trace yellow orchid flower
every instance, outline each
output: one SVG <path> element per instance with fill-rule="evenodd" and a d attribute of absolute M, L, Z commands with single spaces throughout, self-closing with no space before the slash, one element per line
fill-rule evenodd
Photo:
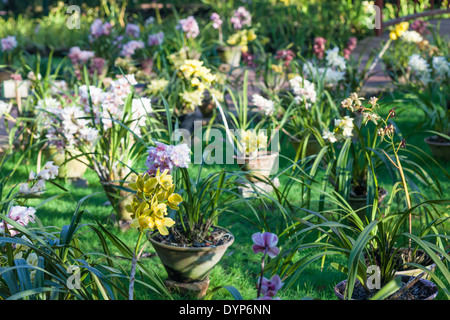
<path fill-rule="evenodd" d="M 170 218 L 165 218 L 163 219 L 155 220 L 154 223 L 155 223 L 155 227 L 157 228 L 161 235 L 168 235 L 169 233 L 167 229 L 167 227 L 170 227 L 174 225 L 176 223 Z"/>
<path fill-rule="evenodd" d="M 164 218 L 165 215 L 167 215 L 167 205 L 164 203 L 159 203 L 156 205 L 152 206 L 152 210 L 154 214 L 157 217 L 161 219 Z"/>
<path fill-rule="evenodd" d="M 398 24 L 394 27 L 394 30 L 389 33 L 390 37 L 392 40 L 396 40 L 403 35 L 403 33 L 407 31 L 409 27 L 409 23 L 407 22 L 403 22 Z"/>
<path fill-rule="evenodd" d="M 250 29 L 247 34 L 248 40 L 249 41 L 254 41 L 257 37 L 257 36 L 254 30 L 252 29 Z"/>
<path fill-rule="evenodd" d="M 174 210 L 178 210 L 178 206 L 183 200 L 183 199 L 179 194 L 173 193 L 168 197 L 168 204 L 170 208 Z"/>
<path fill-rule="evenodd" d="M 142 231 L 143 231 L 146 229 L 154 229 L 151 227 L 152 221 L 152 220 L 150 216 L 144 216 L 146 217 L 134 218 L 132 221 L 130 225 L 130 227 L 134 228 L 139 229 Z"/>
<path fill-rule="evenodd" d="M 163 174 L 162 172 L 161 174 L 159 169 L 160 168 L 158 168 L 155 178 L 160 186 L 165 190 L 167 190 L 172 187 L 173 183 L 173 181 L 172 176 L 168 174 L 169 169 L 164 170 Z"/>

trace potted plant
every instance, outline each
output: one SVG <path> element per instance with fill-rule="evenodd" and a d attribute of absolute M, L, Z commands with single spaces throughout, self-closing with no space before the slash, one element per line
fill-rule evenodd
<path fill-rule="evenodd" d="M 157 147 L 150 149 L 146 164 L 149 169 L 143 178 L 139 176 L 134 184 L 128 186 L 137 192 L 128 208 L 132 210 L 133 222 L 141 215 L 156 214 L 162 218 L 166 210 L 173 209 L 177 211 L 169 214 L 171 218 L 165 218 L 164 223 L 160 228 L 151 227 L 155 231 L 147 233 L 148 239 L 155 249 L 168 274 L 167 286 L 196 293 L 201 297 L 205 294 L 209 284 L 209 275 L 213 267 L 219 262 L 226 250 L 235 241 L 232 233 L 218 225 L 218 217 L 224 212 L 229 212 L 232 204 L 236 202 L 236 189 L 239 185 L 234 174 L 223 171 L 210 174 L 202 178 L 202 165 L 200 165 L 195 178 L 191 177 L 188 170 L 190 159 L 190 151 L 186 144 L 181 144 L 174 146 L 157 142 Z M 183 192 L 179 195 L 172 194 L 176 185 Z M 167 206 L 163 205 L 156 207 L 156 205 L 163 202 L 163 196 L 157 196 L 160 191 L 164 196 Z M 162 183 L 161 190 L 151 186 Z M 136 221 L 130 225 L 136 227 Z M 150 226 L 159 226 L 157 222 Z M 147 211 L 147 207 L 154 209 Z M 143 207 L 144 200 L 147 205 Z M 151 190 L 150 194 L 145 190 Z M 169 231 L 165 228 L 170 226 Z"/>
<path fill-rule="evenodd" d="M 424 119 L 423 124 L 430 128 L 427 132 L 434 135 L 427 137 L 424 140 L 428 145 L 434 157 L 439 160 L 450 161 L 450 94 L 450 63 L 447 57 L 443 56 L 436 56 L 432 58 L 426 59 L 420 56 L 411 57 L 410 62 L 413 72 L 413 79 L 406 85 L 400 88 L 405 96 L 402 101 L 416 105 L 424 114 Z"/>
<path fill-rule="evenodd" d="M 326 216 L 320 213 L 304 209 L 308 217 L 297 222 L 284 231 L 280 239 L 287 244 L 280 253 L 279 258 L 270 266 L 271 270 L 284 270 L 280 275 L 283 278 L 290 277 L 285 284 L 287 289 L 300 277 L 302 272 L 312 263 L 329 255 L 341 255 L 345 257 L 347 264 L 331 263 L 333 267 L 347 275 L 347 279 L 337 284 L 334 290 L 339 299 L 348 299 L 369 300 L 382 291 L 390 288 L 384 298 L 392 298 L 397 293 L 405 289 L 406 293 L 395 299 L 405 299 L 409 293 L 408 300 L 414 299 L 422 300 L 435 298 L 438 290 L 435 284 L 424 278 L 426 274 L 437 280 L 443 290 L 447 290 L 445 286 L 432 272 L 436 267 L 448 275 L 445 264 L 441 259 L 450 261 L 449 257 L 445 250 L 446 242 L 446 235 L 429 232 L 434 228 L 445 222 L 447 218 L 443 217 L 435 221 L 417 234 L 402 231 L 411 214 L 417 215 L 421 206 L 425 207 L 429 204 L 445 204 L 449 201 L 437 200 L 430 200 L 415 206 L 409 210 L 398 212 L 393 211 L 395 194 L 402 191 L 397 184 L 396 189 L 390 197 L 389 203 L 382 213 L 376 208 L 377 214 L 376 219 L 369 223 L 361 218 L 352 210 L 348 210 L 347 204 L 340 202 L 338 194 L 333 191 L 329 191 L 331 197 L 326 201 L 334 201 L 343 211 L 340 221 L 329 220 Z M 310 253 L 305 252 L 305 256 L 294 264 L 292 252 L 309 249 Z M 344 223 L 349 215 L 354 222 L 350 225 Z M 427 253 L 429 260 L 423 261 L 421 251 Z M 320 240 L 309 242 L 304 240 L 315 236 Z M 403 269 L 420 269 L 407 271 L 412 275 L 402 274 Z M 414 284 L 414 290 L 406 291 L 408 284 Z M 448 282 L 450 277 L 446 276 Z"/>
<path fill-rule="evenodd" d="M 180 66 L 177 74 L 181 84 L 180 86 L 181 92 L 178 93 L 179 98 L 183 106 L 184 107 L 177 111 L 182 114 L 189 111 L 193 111 L 198 107 L 204 117 L 210 117 L 215 109 L 214 103 L 211 96 L 213 94 L 218 100 L 223 101 L 223 95 L 216 75 L 212 73 L 211 69 L 203 66 L 203 61 L 192 59 L 188 59 Z"/>
<path fill-rule="evenodd" d="M 147 116 L 153 112 L 150 99 L 144 97 L 134 98 L 134 86 L 136 82 L 134 75 L 126 75 L 113 80 L 105 90 L 92 85 L 83 85 L 78 88 L 80 98 L 79 102 L 89 116 L 85 118 L 88 126 L 87 134 L 97 133 L 98 138 L 91 144 L 80 143 L 75 145 L 80 155 L 86 157 L 88 166 L 92 170 L 97 174 L 107 197 L 114 210 L 116 223 L 123 229 L 127 229 L 131 221 L 130 213 L 126 209 L 126 203 L 130 201 L 128 189 L 125 187 L 127 178 L 133 173 L 132 167 L 138 160 L 142 152 L 147 146 L 144 139 L 148 134 L 148 130 L 152 131 L 155 138 L 161 133 L 158 118 Z"/>
<path fill-rule="evenodd" d="M 350 110 L 353 117 L 345 116 L 334 120 L 334 129 L 331 131 L 326 128 L 323 131 L 323 138 L 325 143 L 329 146 L 323 156 L 327 164 L 331 166 L 329 173 L 329 178 L 336 191 L 340 193 L 348 202 L 354 211 L 358 212 L 362 217 L 370 213 L 372 209 L 370 205 L 373 201 L 375 196 L 380 204 L 388 193 L 386 189 L 379 187 L 375 191 L 370 183 L 372 175 L 376 174 L 377 168 L 383 165 L 384 156 L 378 157 L 381 140 L 377 135 L 382 124 L 378 115 L 368 113 L 367 110 L 374 110 L 378 105 L 377 103 L 378 99 L 374 97 L 370 99 L 368 105 L 371 107 L 365 109 L 362 102 L 363 98 L 359 98 L 357 94 L 353 93 L 350 97 L 342 101 L 341 106 L 345 109 Z M 345 141 L 342 145 L 335 148 L 334 144 Z M 377 127 L 373 128 L 367 123 L 372 122 Z M 388 115 L 390 116 L 394 115 L 394 110 Z M 359 118 L 358 124 L 354 122 Z M 366 207 L 365 211 L 361 210 Z"/>
<path fill-rule="evenodd" d="M 278 125 L 275 120 L 275 102 L 264 98 L 257 94 L 253 95 L 254 112 L 250 112 L 247 94 L 248 82 L 248 71 L 244 71 L 243 90 L 236 93 L 229 89 L 226 90 L 234 104 L 234 111 L 228 110 L 227 117 L 216 98 L 215 100 L 217 107 L 221 113 L 223 124 L 219 126 L 224 129 L 226 133 L 228 143 L 233 144 L 236 160 L 241 170 L 246 172 L 246 178 L 253 182 L 267 180 L 273 172 L 279 156 L 278 147 L 276 143 Z M 267 150 L 270 145 L 271 151 Z"/>
<path fill-rule="evenodd" d="M 212 13 L 211 18 L 213 28 L 218 30 L 219 36 L 217 50 L 220 58 L 223 63 L 229 65 L 232 69 L 239 67 L 241 59 L 242 52 L 248 52 L 248 43 L 255 40 L 257 37 L 253 28 L 251 28 L 251 15 L 244 7 L 240 7 L 234 11 L 233 15 L 230 19 L 227 24 L 223 25 L 223 21 L 217 12 Z M 233 32 L 225 41 L 223 37 L 223 29 L 227 32 Z"/>
<path fill-rule="evenodd" d="M 435 102 L 431 97 L 430 100 L 423 100 L 423 94 L 416 94 L 417 100 L 415 100 L 420 105 L 422 110 L 425 112 L 427 121 L 432 126 L 432 130 L 426 131 L 434 135 L 425 138 L 424 140 L 436 160 L 441 160 L 445 162 L 450 162 L 450 99 L 448 95 L 442 94 L 439 102 Z M 447 86 L 447 90 L 450 89 L 450 86 Z"/>
<path fill-rule="evenodd" d="M 87 168 L 87 159 L 77 149 L 76 144 L 84 144 L 87 146 L 92 146 L 98 136 L 98 132 L 89 128 L 90 122 L 84 118 L 88 117 L 84 110 L 68 98 L 60 100 L 50 97 L 39 100 L 35 108 L 37 115 L 37 127 L 42 139 L 47 140 L 47 146 L 44 153 L 46 154 L 47 158 L 53 161 L 60 167 L 59 174 L 59 178 L 77 179 L 81 178 Z"/>
<path fill-rule="evenodd" d="M 328 127 L 334 117 L 338 116 L 338 110 L 330 95 L 324 87 L 323 81 L 313 82 L 308 80 L 298 75 L 294 75 L 289 81 L 291 92 L 287 97 L 289 105 L 285 112 L 289 120 L 285 124 L 284 132 L 288 135 L 290 142 L 294 148 L 296 155 L 295 160 L 302 159 L 309 156 L 318 154 L 324 145 L 320 133 L 323 129 Z"/>
<path fill-rule="evenodd" d="M 256 130 L 249 129 L 244 132 L 238 132 L 238 153 L 236 157 L 238 165 L 239 165 L 241 170 L 250 173 L 246 175 L 249 180 L 254 182 L 267 179 L 273 174 L 273 169 L 279 156 L 278 152 L 273 152 L 267 151 L 268 138 L 263 130 L 256 132 Z"/>

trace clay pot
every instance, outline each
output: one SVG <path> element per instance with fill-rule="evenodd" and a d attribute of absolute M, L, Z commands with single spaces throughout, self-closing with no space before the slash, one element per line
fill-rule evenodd
<path fill-rule="evenodd" d="M 237 162 L 241 170 L 250 173 L 246 175 L 246 176 L 249 181 L 256 182 L 260 181 L 260 179 L 265 179 L 269 178 L 272 173 L 274 166 L 276 161 L 278 161 L 279 153 L 275 152 L 259 151 L 255 156 L 243 157 L 237 157 Z"/>
<path fill-rule="evenodd" d="M 437 137 L 438 136 L 431 136 L 433 137 L 428 137 L 423 140 L 428 144 L 428 145 L 433 155 L 436 159 L 442 160 L 446 162 L 450 161 L 450 141 L 446 142 L 442 142 L 434 141 Z"/>
<path fill-rule="evenodd" d="M 232 66 L 230 67 L 235 68 L 239 67 L 241 59 L 242 52 L 241 51 L 241 46 L 234 46 L 230 47 L 220 46 L 217 49 L 220 58 L 222 62 L 226 64 Z"/>
<path fill-rule="evenodd" d="M 419 279 L 419 281 L 423 286 L 427 287 L 430 292 L 429 296 L 426 298 L 421 300 L 431 300 L 435 299 L 438 293 L 438 289 L 436 285 L 432 282 L 428 280 L 424 279 Z M 339 283 L 335 286 L 334 291 L 335 295 L 341 300 L 344 300 L 344 293 L 347 282 L 347 280 L 344 280 Z M 407 282 L 411 277 L 412 276 L 406 276 L 406 275 L 401 277 L 403 282 Z M 358 300 L 353 298 L 350 300 Z M 358 279 L 357 282 L 355 283 L 358 283 Z"/>
<path fill-rule="evenodd" d="M 188 283 L 201 282 L 206 280 L 214 266 L 220 261 L 228 247 L 234 242 L 234 238 L 228 230 L 218 227 L 214 227 L 221 229 L 231 235 L 231 239 L 227 243 L 213 247 L 180 247 L 163 244 L 149 237 L 150 244 L 151 242 L 168 274 L 170 280 L 181 283 Z"/>
<path fill-rule="evenodd" d="M 67 163 L 66 160 L 78 155 L 81 154 L 79 151 L 70 149 L 70 155 L 63 150 L 59 150 L 55 147 L 49 147 L 45 152 L 48 160 L 53 161 L 55 165 L 59 166 L 59 172 L 58 174 L 59 178 L 77 179 L 81 178 L 87 169 L 87 165 L 86 164 L 88 161 L 85 156 L 75 159 L 69 160 Z"/>

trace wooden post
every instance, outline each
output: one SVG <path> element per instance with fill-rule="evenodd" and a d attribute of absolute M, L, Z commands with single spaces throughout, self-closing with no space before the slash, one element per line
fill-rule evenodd
<path fill-rule="evenodd" d="M 379 19 L 380 27 L 381 28 L 375 28 L 375 35 L 377 36 L 381 36 L 383 33 L 383 13 L 384 1 L 382 0 L 375 0 L 375 6 L 379 8 L 379 16 L 376 17 L 376 19 Z"/>

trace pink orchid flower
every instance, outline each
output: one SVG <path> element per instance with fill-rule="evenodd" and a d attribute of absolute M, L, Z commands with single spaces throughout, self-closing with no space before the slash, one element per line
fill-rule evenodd
<path fill-rule="evenodd" d="M 253 250 L 255 254 L 262 252 L 268 255 L 269 255 L 269 257 L 273 258 L 277 256 L 279 252 L 279 248 L 277 247 L 276 246 L 278 242 L 278 238 L 275 234 L 268 232 L 264 232 L 266 233 L 256 233 L 252 235 L 252 239 L 254 243 L 252 247 Z"/>

